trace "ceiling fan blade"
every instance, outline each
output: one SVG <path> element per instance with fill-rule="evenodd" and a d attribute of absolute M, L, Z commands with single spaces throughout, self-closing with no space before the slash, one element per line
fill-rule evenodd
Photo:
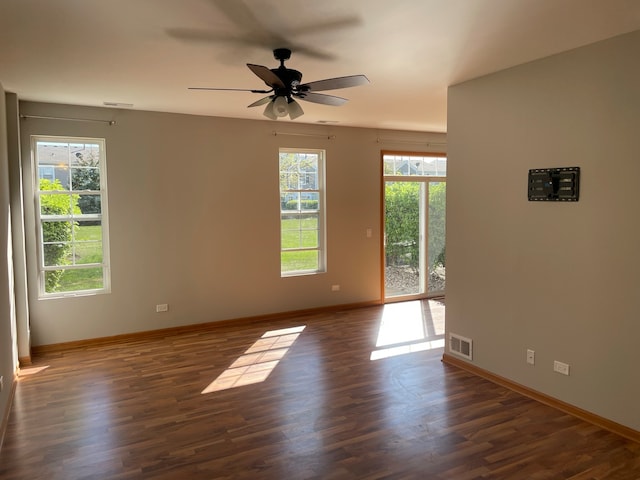
<path fill-rule="evenodd" d="M 284 44 L 298 55 L 304 55 L 311 58 L 316 58 L 322 60 L 330 60 L 335 58 L 335 56 L 314 48 L 309 47 L 300 43 L 293 42 L 279 35 L 267 32 L 262 34 L 252 31 L 239 33 L 223 32 L 217 32 L 200 29 L 183 28 L 178 27 L 165 29 L 166 34 L 181 41 L 193 42 L 233 44 L 250 47 L 257 47 L 261 49 L 270 49 L 281 48 Z"/>
<path fill-rule="evenodd" d="M 353 87 L 368 84 L 369 82 L 368 78 L 364 75 L 353 75 L 351 76 L 339 77 L 311 82 L 299 85 L 297 90 L 306 91 L 319 91 L 330 90 Z"/>
<path fill-rule="evenodd" d="M 188 28 L 177 27 L 173 28 L 166 28 L 165 31 L 169 36 L 179 40 L 203 42 L 216 42 L 234 40 L 236 39 L 234 38 L 229 39 L 230 34 L 220 33 L 207 30 Z"/>
<path fill-rule="evenodd" d="M 200 29 L 176 27 L 174 28 L 166 28 L 165 31 L 167 35 L 178 40 L 190 42 L 213 43 L 236 44 L 247 46 L 264 48 L 265 42 L 264 38 L 254 33 L 243 33 L 241 34 L 229 32 L 219 32 Z"/>
<path fill-rule="evenodd" d="M 256 75 L 263 80 L 266 84 L 272 88 L 285 88 L 284 84 L 280 78 L 268 68 L 264 66 L 252 64 L 247 64 L 248 68 Z"/>
<path fill-rule="evenodd" d="M 291 35 L 311 34 L 318 33 L 324 33 L 330 30 L 339 29 L 347 27 L 359 26 L 362 22 L 360 18 L 355 16 L 345 16 L 345 17 L 322 21 L 322 20 L 317 19 L 312 23 L 307 23 L 303 25 L 295 26 L 290 26 L 286 31 Z"/>
<path fill-rule="evenodd" d="M 273 98 L 273 96 L 266 96 L 268 97 L 264 97 L 259 100 L 256 101 L 249 105 L 248 104 L 248 108 L 249 108 L 262 105 L 272 100 Z"/>
<path fill-rule="evenodd" d="M 314 93 L 306 92 L 301 94 L 295 94 L 299 99 L 314 103 L 329 105 L 334 106 L 338 106 L 342 105 L 349 100 L 341 97 L 323 94 Z"/>
<path fill-rule="evenodd" d="M 261 23 L 243 1 L 239 0 L 230 1 L 228 0 L 212 0 L 212 3 L 230 20 L 237 26 L 248 31 L 264 30 L 264 26 Z"/>
<path fill-rule="evenodd" d="M 240 91 L 256 93 L 270 93 L 274 90 L 262 90 L 248 89 L 226 88 L 203 87 L 188 87 L 189 90 L 197 90 L 220 91 Z"/>
<path fill-rule="evenodd" d="M 236 26 L 232 31 L 209 30 L 186 28 L 168 28 L 164 31 L 170 36 L 181 40 L 203 42 L 211 42 L 234 43 L 242 45 L 272 49 L 286 47 L 294 51 L 298 54 L 322 60 L 336 59 L 335 55 L 295 42 L 293 38 L 303 34 L 308 35 L 356 26 L 362 23 L 358 17 L 348 16 L 325 20 L 313 19 L 313 23 L 290 25 L 284 30 L 281 22 L 273 23 L 273 17 L 271 22 L 263 23 L 262 19 L 264 15 L 259 11 L 254 12 L 249 6 L 250 0 L 209 0 L 217 10 Z M 282 30 L 288 31 L 288 38 L 282 35 Z"/>
<path fill-rule="evenodd" d="M 297 55 L 302 55 L 320 60 L 332 60 L 336 58 L 336 56 L 320 50 L 304 45 L 300 43 L 295 43 L 289 40 L 286 40 L 282 42 L 281 41 L 280 45 L 284 44 Z"/>
<path fill-rule="evenodd" d="M 291 100 L 288 104 L 288 110 L 291 121 L 303 115 L 305 113 L 299 104 L 299 103 L 292 99 Z"/>
<path fill-rule="evenodd" d="M 240 43 L 262 47 L 276 48 L 287 47 L 299 54 L 325 60 L 333 59 L 333 56 L 319 50 L 297 44 L 277 33 L 282 29 L 268 26 L 262 23 L 260 19 L 263 15 L 257 16 L 248 6 L 246 1 L 238 0 L 212 0 L 215 6 L 244 33 L 233 40 Z M 353 16 L 345 19 L 340 19 L 324 23 L 320 25 L 308 25 L 296 33 L 310 33 L 327 28 L 339 28 L 353 23 Z"/>
<path fill-rule="evenodd" d="M 244 30 L 254 32 L 259 31 L 262 33 L 267 32 L 271 33 L 270 29 L 260 21 L 247 5 L 246 2 L 239 0 L 211 0 L 214 5 L 230 20 L 238 27 Z M 293 26 L 288 27 L 287 30 L 291 35 L 310 34 L 357 25 L 362 23 L 358 17 L 352 16 L 345 16 L 347 17 L 338 18 L 301 25 L 297 27 Z"/>

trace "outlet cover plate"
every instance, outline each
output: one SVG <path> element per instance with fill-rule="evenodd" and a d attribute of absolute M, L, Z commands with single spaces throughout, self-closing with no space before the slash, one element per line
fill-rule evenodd
<path fill-rule="evenodd" d="M 567 364 L 562 362 L 556 361 L 554 361 L 554 371 L 561 374 L 565 375 L 569 375 L 570 366 Z"/>
<path fill-rule="evenodd" d="M 527 349 L 527 353 L 526 358 L 527 364 L 534 365 L 535 363 L 535 351 L 530 349 Z"/>

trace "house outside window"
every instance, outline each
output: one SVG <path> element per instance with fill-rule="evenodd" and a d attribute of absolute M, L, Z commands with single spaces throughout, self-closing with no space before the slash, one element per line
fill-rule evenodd
<path fill-rule="evenodd" d="M 325 152 L 321 150 L 289 149 L 279 149 L 281 233 L 281 276 L 292 276 L 324 272 L 326 268 L 325 236 L 324 177 Z"/>
<path fill-rule="evenodd" d="M 32 141 L 38 248 L 38 281 L 40 298 L 56 297 L 82 294 L 109 293 L 110 286 L 105 140 L 101 139 L 33 136 Z"/>

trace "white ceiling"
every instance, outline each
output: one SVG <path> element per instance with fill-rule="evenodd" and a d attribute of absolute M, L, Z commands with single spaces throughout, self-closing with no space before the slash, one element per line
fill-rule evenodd
<path fill-rule="evenodd" d="M 261 96 L 250 92 L 194 91 L 186 87 L 262 89 L 266 85 L 246 67 L 246 62 L 277 68 L 271 49 L 290 46 L 294 53 L 286 65 L 303 72 L 303 82 L 364 73 L 372 83 L 364 86 L 328 92 L 351 100 L 339 107 L 300 102 L 306 113 L 294 123 L 336 122 L 340 125 L 393 129 L 446 132 L 446 87 L 462 81 L 635 30 L 640 29 L 640 0 L 177 0 L 0 0 L 0 84 L 24 100 L 99 106 L 107 102 L 133 104 L 133 109 L 264 120 L 261 107 L 245 108 Z"/>

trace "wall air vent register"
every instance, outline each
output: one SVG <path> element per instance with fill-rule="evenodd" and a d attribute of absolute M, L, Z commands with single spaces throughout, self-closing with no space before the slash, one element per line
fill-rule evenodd
<path fill-rule="evenodd" d="M 455 354 L 458 356 L 471 360 L 473 355 L 472 348 L 472 339 L 467 338 L 453 333 L 449 333 L 449 348 L 450 352 Z"/>

